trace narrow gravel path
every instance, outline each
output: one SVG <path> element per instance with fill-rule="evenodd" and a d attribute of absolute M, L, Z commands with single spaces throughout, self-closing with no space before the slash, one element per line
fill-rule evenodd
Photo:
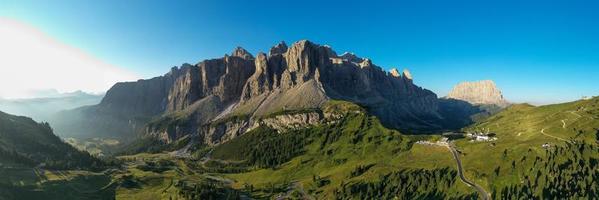
<path fill-rule="evenodd" d="M 544 127 L 541 131 L 542 134 L 546 136 L 551 137 L 556 139 L 565 141 L 566 142 L 570 142 L 569 140 L 565 139 L 555 136 L 547 134 L 544 132 L 545 128 Z"/>

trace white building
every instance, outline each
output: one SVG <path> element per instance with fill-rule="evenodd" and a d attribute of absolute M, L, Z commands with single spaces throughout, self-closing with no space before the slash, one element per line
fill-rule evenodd
<path fill-rule="evenodd" d="M 477 135 L 476 138 L 477 141 L 486 141 L 490 140 L 490 137 L 489 136 L 481 135 Z"/>
<path fill-rule="evenodd" d="M 544 148 L 549 148 L 550 146 L 550 144 L 548 143 L 546 143 L 541 146 Z"/>

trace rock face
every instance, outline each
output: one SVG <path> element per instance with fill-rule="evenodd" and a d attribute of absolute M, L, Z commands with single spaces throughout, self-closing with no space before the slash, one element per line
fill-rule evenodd
<path fill-rule="evenodd" d="M 164 113 L 167 108 L 169 91 L 173 88 L 175 81 L 185 74 L 186 65 L 180 68 L 176 67 L 164 75 L 145 80 L 140 80 L 133 82 L 121 82 L 117 83 L 110 88 L 100 103 L 96 105 L 82 107 L 75 109 L 63 111 L 55 115 L 51 121 L 53 126 L 57 134 L 83 138 L 91 138 L 100 136 L 120 139 L 124 142 L 131 141 L 135 139 L 136 134 L 142 134 L 144 126 L 151 117 Z"/>
<path fill-rule="evenodd" d="M 503 107 L 507 106 L 509 104 L 504 98 L 501 92 L 493 81 L 489 80 L 481 80 L 483 81 L 469 82 L 464 82 L 460 83 L 454 87 L 452 91 L 448 94 L 446 98 L 461 100 L 468 102 L 474 105 L 484 104 L 491 105 L 495 105 Z"/>
<path fill-rule="evenodd" d="M 265 120 L 257 120 L 273 114 L 288 111 L 318 108 L 331 99 L 350 101 L 368 108 L 368 112 L 377 116 L 386 126 L 406 130 L 427 130 L 440 128 L 435 122 L 442 119 L 438 112 L 437 95 L 412 83 L 412 76 L 406 69 L 401 73 L 395 69 L 388 73 L 367 58 L 361 58 L 351 53 L 346 53 L 340 56 L 329 46 L 315 44 L 305 39 L 294 43 L 290 46 L 282 42 L 271 48 L 268 54 L 258 53 L 255 57 L 241 47 L 235 48 L 230 56 L 203 61 L 195 65 L 185 64 L 158 78 L 127 83 L 119 83 L 109 90 L 101 104 L 87 110 L 90 114 L 106 112 L 103 110 L 109 107 L 122 116 L 119 120 L 121 126 L 130 126 L 132 130 L 140 130 L 141 134 L 153 136 L 167 142 L 173 141 L 187 135 L 195 135 L 203 138 L 205 144 L 215 144 L 240 135 L 260 123 L 279 129 L 287 129 L 302 125 L 313 124 L 321 120 L 313 114 L 309 115 L 287 115 Z M 143 117 L 148 123 L 144 127 L 137 120 Z"/>
<path fill-rule="evenodd" d="M 261 120 L 261 123 L 278 131 L 282 132 L 293 129 L 319 124 L 324 119 L 322 114 L 317 112 L 307 112 L 303 113 L 299 113 L 289 114 L 278 115 L 268 118 Z"/>

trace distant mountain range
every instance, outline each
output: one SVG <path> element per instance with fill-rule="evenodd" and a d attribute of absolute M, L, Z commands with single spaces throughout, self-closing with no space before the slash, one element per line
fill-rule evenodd
<path fill-rule="evenodd" d="M 96 95 L 78 91 L 70 93 L 59 93 L 55 91 L 45 95 L 44 97 L 20 99 L 0 99 L 0 110 L 11 114 L 27 116 L 32 118 L 37 121 L 50 121 L 53 116 L 57 113 L 64 110 L 72 109 L 87 105 L 94 105 L 100 102 L 104 95 Z"/>

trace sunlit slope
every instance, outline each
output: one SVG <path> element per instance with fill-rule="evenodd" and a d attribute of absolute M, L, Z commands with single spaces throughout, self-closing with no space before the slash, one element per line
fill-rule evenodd
<path fill-rule="evenodd" d="M 414 145 L 412 144 L 425 136 L 415 137 L 403 135 L 397 131 L 383 127 L 376 117 L 367 115 L 360 107 L 346 102 L 334 101 L 324 106 L 323 110 L 334 110 L 345 113 L 339 122 L 321 125 L 284 133 L 277 133 L 267 128 L 259 128 L 240 137 L 216 147 L 212 152 L 212 160 L 227 160 L 227 164 L 217 165 L 224 171 L 243 171 L 242 173 L 222 174 L 235 181 L 233 187 L 247 192 L 258 198 L 271 198 L 278 194 L 284 194 L 323 199 L 361 199 L 365 198 L 388 199 L 396 197 L 403 199 L 427 199 L 472 198 L 477 194 L 457 179 L 454 161 L 445 147 Z M 246 188 L 253 188 L 249 192 Z"/>
<path fill-rule="evenodd" d="M 498 134 L 499 138 L 508 137 L 517 141 L 525 141 L 538 140 L 541 142 L 563 142 L 575 140 L 582 140 L 586 142 L 595 142 L 598 138 L 597 132 L 599 128 L 599 97 L 588 100 L 582 100 L 566 103 L 535 107 L 526 104 L 514 105 L 499 113 L 485 120 L 475 124 L 465 129 L 471 131 L 492 132 Z"/>
<path fill-rule="evenodd" d="M 514 197 L 537 198 L 570 198 L 575 195 L 590 195 L 585 198 L 597 197 L 597 181 L 599 177 L 599 145 L 599 97 L 588 100 L 583 100 L 567 103 L 535 107 L 527 104 L 514 105 L 491 117 L 464 129 L 467 132 L 495 133 L 498 140 L 490 142 L 472 142 L 467 139 L 456 140 L 456 145 L 462 153 L 462 159 L 466 175 L 490 191 L 494 197 L 510 198 Z"/>

